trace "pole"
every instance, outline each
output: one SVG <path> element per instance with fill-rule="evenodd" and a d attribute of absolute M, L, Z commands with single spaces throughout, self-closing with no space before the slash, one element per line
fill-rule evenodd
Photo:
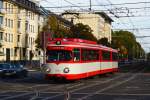
<path fill-rule="evenodd" d="M 90 6 L 89 10 L 91 11 L 92 8 L 92 4 L 91 0 L 90 1 Z"/>
<path fill-rule="evenodd" d="M 45 33 L 44 31 L 43 42 L 44 44 L 43 45 L 44 49 L 44 53 L 43 58 L 44 56 L 43 60 L 45 60 L 43 62 L 45 65 L 46 61 L 46 45 L 45 41 L 46 43 L 45 38 Z"/>

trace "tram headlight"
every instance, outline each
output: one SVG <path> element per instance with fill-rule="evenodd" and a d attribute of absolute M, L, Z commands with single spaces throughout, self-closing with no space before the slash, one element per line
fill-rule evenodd
<path fill-rule="evenodd" d="M 56 45 L 61 45 L 61 41 L 56 41 Z"/>
<path fill-rule="evenodd" d="M 69 68 L 64 68 L 63 72 L 65 73 L 69 73 L 70 69 L 69 71 Z"/>
<path fill-rule="evenodd" d="M 51 70 L 52 69 L 48 68 L 47 67 L 46 72 L 50 73 L 48 72 L 51 72 Z"/>

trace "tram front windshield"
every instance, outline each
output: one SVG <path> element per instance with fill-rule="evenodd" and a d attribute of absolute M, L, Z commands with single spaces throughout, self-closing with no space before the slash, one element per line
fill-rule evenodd
<path fill-rule="evenodd" d="M 47 61 L 70 61 L 72 58 L 72 52 L 71 51 L 63 50 L 48 50 L 47 53 Z"/>

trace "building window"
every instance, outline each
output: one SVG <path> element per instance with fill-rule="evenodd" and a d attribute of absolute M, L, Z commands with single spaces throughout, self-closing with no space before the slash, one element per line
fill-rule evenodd
<path fill-rule="evenodd" d="M 8 21 L 8 27 L 10 27 L 11 23 L 10 25 L 11 22 L 9 18 Z"/>
<path fill-rule="evenodd" d="M 7 13 L 7 3 L 5 3 L 5 8 Z"/>
<path fill-rule="evenodd" d="M 29 30 L 31 33 L 31 25 L 29 23 Z"/>
<path fill-rule="evenodd" d="M 33 14 L 33 21 L 34 19 L 34 12 Z"/>
<path fill-rule="evenodd" d="M 8 42 L 11 42 L 11 36 L 12 35 L 8 34 L 9 35 L 8 39 L 9 38 Z"/>
<path fill-rule="evenodd" d="M 14 52 L 14 56 L 17 56 L 17 48 L 15 48 Z"/>
<path fill-rule="evenodd" d="M 8 12 L 11 13 L 11 4 L 8 4 Z"/>
<path fill-rule="evenodd" d="M 13 34 L 10 34 L 10 42 L 13 42 Z"/>
<path fill-rule="evenodd" d="M 25 25 L 25 30 L 28 31 L 28 22 L 26 22 Z"/>
<path fill-rule="evenodd" d="M 12 43 L 13 41 L 13 33 L 12 35 Z"/>
<path fill-rule="evenodd" d="M 13 5 L 11 5 L 11 12 L 13 15 Z"/>
<path fill-rule="evenodd" d="M 31 44 L 31 38 L 29 36 L 29 44 Z"/>
<path fill-rule="evenodd" d="M 5 20 L 5 26 L 7 26 L 7 17 Z"/>
<path fill-rule="evenodd" d="M 5 40 L 7 43 L 8 39 L 8 36 L 6 32 L 6 36 Z"/>
<path fill-rule="evenodd" d="M 32 24 L 30 27 L 31 33 L 32 31 Z"/>
<path fill-rule="evenodd" d="M 18 14 L 22 13 L 21 12 L 21 8 L 18 7 Z"/>
<path fill-rule="evenodd" d="M 33 27 L 33 34 L 34 32 L 34 25 Z"/>
<path fill-rule="evenodd" d="M 11 28 L 13 28 L 13 20 L 11 20 Z"/>
<path fill-rule="evenodd" d="M 3 32 L 0 32 L 0 40 L 3 40 Z"/>
<path fill-rule="evenodd" d="M 26 48 L 23 48 L 23 57 L 26 57 Z"/>
<path fill-rule="evenodd" d="M 17 38 L 17 42 L 20 42 L 20 35 L 18 35 Z"/>
<path fill-rule="evenodd" d="M 21 28 L 21 21 L 19 19 L 18 23 L 17 27 L 18 25 L 18 28 Z"/>
<path fill-rule="evenodd" d="M 3 16 L 0 16 L 0 24 L 3 24 Z"/>
<path fill-rule="evenodd" d="M 11 48 L 11 56 L 13 56 L 14 52 L 13 53 L 13 48 Z"/>
<path fill-rule="evenodd" d="M 30 43 L 32 46 L 32 37 L 30 37 Z"/>

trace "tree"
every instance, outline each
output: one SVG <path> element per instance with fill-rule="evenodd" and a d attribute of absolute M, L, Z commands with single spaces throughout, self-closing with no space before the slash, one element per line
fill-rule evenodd
<path fill-rule="evenodd" d="M 55 16 L 57 15 L 50 15 L 48 18 L 46 23 L 43 27 L 41 31 L 40 33 L 39 31 L 37 38 L 35 42 L 36 42 L 36 46 L 37 48 L 41 48 L 42 49 L 43 48 L 42 44 L 44 43 L 40 43 L 44 40 L 42 38 L 46 32 L 47 33 L 48 33 L 49 38 L 67 38 L 65 37 L 70 38 L 74 37 L 73 36 L 72 33 L 69 28 L 64 27 L 63 23 Z"/>
<path fill-rule="evenodd" d="M 102 38 L 98 40 L 97 43 L 100 44 L 107 46 L 111 47 L 110 46 L 112 45 L 108 42 L 108 38 Z"/>
<path fill-rule="evenodd" d="M 74 39 L 75 38 L 86 39 L 87 40 L 96 41 L 97 43 L 97 41 L 96 37 L 92 34 L 92 29 L 87 25 L 85 25 L 81 23 L 79 23 L 75 24 L 75 25 L 71 27 L 71 30 L 73 34 Z"/>
<path fill-rule="evenodd" d="M 132 59 L 136 57 L 137 58 L 138 58 L 137 56 L 137 52 L 139 52 L 139 51 L 143 53 L 144 53 L 144 51 L 139 43 L 137 42 L 135 37 L 134 34 L 128 31 L 126 31 L 120 30 L 122 31 L 118 31 L 112 32 L 112 44 L 111 44 L 113 48 L 119 49 L 120 51 L 120 53 L 125 54 L 127 53 L 130 60 L 131 59 Z"/>

